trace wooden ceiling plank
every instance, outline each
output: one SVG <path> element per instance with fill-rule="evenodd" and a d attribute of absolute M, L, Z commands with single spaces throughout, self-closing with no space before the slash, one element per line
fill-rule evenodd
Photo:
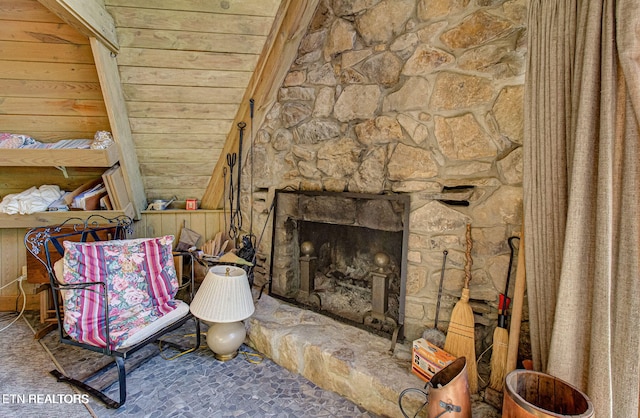
<path fill-rule="evenodd" d="M 281 0 L 237 1 L 228 2 L 205 0 L 180 0 L 158 1 L 151 2 L 148 0 L 105 0 L 107 8 L 119 6 L 141 8 L 170 10 L 181 11 L 195 11 L 211 13 L 231 14 L 261 16 L 266 16 L 273 17 L 277 11 Z"/>

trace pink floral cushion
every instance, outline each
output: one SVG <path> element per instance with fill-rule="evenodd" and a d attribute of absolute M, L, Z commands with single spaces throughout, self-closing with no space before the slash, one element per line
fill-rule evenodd
<path fill-rule="evenodd" d="M 64 265 L 62 282 L 67 284 L 97 282 L 103 282 L 107 285 L 110 349 L 117 349 L 133 334 L 159 318 L 175 309 L 176 305 L 174 299 L 178 286 L 172 253 L 173 236 L 127 240 L 116 240 L 85 243 L 65 241 Z M 100 347 L 106 347 L 104 304 L 99 285 L 94 285 L 86 289 L 79 289 L 64 292 L 64 329 L 71 337 L 80 342 Z"/>

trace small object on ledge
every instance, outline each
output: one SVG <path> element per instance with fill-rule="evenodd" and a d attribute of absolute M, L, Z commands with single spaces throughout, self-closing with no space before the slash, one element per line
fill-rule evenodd
<path fill-rule="evenodd" d="M 154 200 L 148 205 L 147 210 L 155 210 L 160 211 L 165 210 L 177 199 L 176 195 L 169 200 L 163 199 L 158 199 Z"/>
<path fill-rule="evenodd" d="M 186 202 L 186 210 L 197 210 L 198 208 L 198 204 L 197 199 L 187 199 Z"/>
<path fill-rule="evenodd" d="M 111 133 L 107 131 L 97 131 L 95 135 L 94 134 L 94 139 L 90 146 L 91 149 L 105 149 L 111 146 L 114 142 L 113 138 Z"/>

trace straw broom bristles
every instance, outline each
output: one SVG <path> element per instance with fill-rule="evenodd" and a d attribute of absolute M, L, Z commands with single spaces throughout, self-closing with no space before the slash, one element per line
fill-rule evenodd
<path fill-rule="evenodd" d="M 505 373 L 507 360 L 508 344 L 509 335 L 507 329 L 497 326 L 494 331 L 493 340 L 493 346 L 490 367 L 491 372 L 489 386 L 493 389 L 499 392 L 502 392 L 505 379 Z"/>
<path fill-rule="evenodd" d="M 467 363 L 467 370 L 468 374 L 469 390 L 471 394 L 477 393 L 478 389 L 478 378 L 475 348 L 475 321 L 473 311 L 469 303 L 469 282 L 471 278 L 471 250 L 472 246 L 471 233 L 471 227 L 468 223 L 466 234 L 466 243 L 467 243 L 464 286 L 462 290 L 461 299 L 457 302 L 452 311 L 448 330 L 445 342 L 444 350 L 457 357 L 465 356 Z"/>

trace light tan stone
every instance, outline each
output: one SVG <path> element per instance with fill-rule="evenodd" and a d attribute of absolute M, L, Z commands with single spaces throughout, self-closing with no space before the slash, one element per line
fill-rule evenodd
<path fill-rule="evenodd" d="M 435 135 L 440 149 L 445 156 L 452 160 L 469 160 L 495 156 L 497 152 L 496 148 L 491 139 L 482 129 L 475 119 L 472 114 L 466 114 L 461 116 L 449 118 L 435 117 Z"/>
<path fill-rule="evenodd" d="M 278 98 L 281 101 L 310 101 L 314 100 L 315 96 L 315 89 L 308 87 L 292 86 L 294 87 L 280 88 Z"/>
<path fill-rule="evenodd" d="M 361 71 L 368 77 L 369 81 L 387 87 L 394 85 L 398 82 L 402 67 L 402 63 L 398 57 L 392 52 L 387 51 L 380 54 L 377 54 L 370 57 L 362 64 Z"/>
<path fill-rule="evenodd" d="M 341 64 L 343 69 L 349 68 L 358 63 L 362 61 L 374 53 L 369 49 L 361 49 L 363 50 L 345 51 L 341 56 Z"/>
<path fill-rule="evenodd" d="M 413 11 L 415 5 L 414 0 L 383 0 L 375 6 L 369 9 L 363 14 L 356 17 L 356 28 L 364 40 L 365 44 L 370 45 L 390 42 L 393 36 L 399 34 L 410 17 Z"/>
<path fill-rule="evenodd" d="M 412 32 L 412 33 L 403 34 L 395 39 L 389 47 L 390 51 L 401 51 L 415 48 L 419 41 L 417 34 Z"/>
<path fill-rule="evenodd" d="M 347 68 L 341 72 L 340 77 L 340 81 L 343 85 L 356 84 L 367 84 L 369 81 L 366 76 L 362 74 L 353 68 Z"/>
<path fill-rule="evenodd" d="M 401 88 L 397 91 L 388 95 L 384 100 L 383 107 L 383 111 L 387 112 L 394 111 L 402 112 L 403 111 L 424 109 L 429 97 L 430 89 L 428 81 L 421 77 L 409 77 Z"/>
<path fill-rule="evenodd" d="M 504 186 L 499 188 L 486 199 L 475 206 L 473 215 L 474 223 L 478 226 L 488 226 L 512 224 L 520 224 L 522 217 L 522 203 L 523 195 L 521 187 L 508 186 Z"/>
<path fill-rule="evenodd" d="M 351 50 L 353 49 L 356 36 L 356 32 L 351 22 L 343 19 L 336 19 L 331 26 L 331 28 L 327 37 L 323 50 L 325 61 L 330 61 L 335 56 L 341 52 Z"/>
<path fill-rule="evenodd" d="M 280 128 L 273 133 L 272 140 L 272 144 L 273 148 L 277 151 L 282 151 L 287 150 L 291 147 L 293 140 L 293 134 L 288 129 Z"/>
<path fill-rule="evenodd" d="M 340 177 L 351 176 L 358 167 L 359 163 L 358 155 L 360 150 L 358 143 L 350 138 L 344 137 L 342 138 L 326 141 L 322 147 L 318 150 L 317 167 L 326 175 L 330 177 Z"/>
<path fill-rule="evenodd" d="M 501 160 L 497 161 L 496 165 L 499 173 L 504 180 L 505 184 L 512 185 L 521 184 L 523 179 L 523 170 L 522 147 L 517 147 Z"/>
<path fill-rule="evenodd" d="M 441 203 L 433 201 L 411 212 L 410 219 L 410 223 L 413 231 L 417 233 L 438 234 L 445 234 L 466 228 L 466 224 L 469 220 L 467 216 Z"/>
<path fill-rule="evenodd" d="M 415 144 L 420 145 L 424 143 L 428 139 L 429 135 L 428 127 L 407 114 L 399 114 L 397 118 L 398 121 L 402 127 L 408 134 Z"/>
<path fill-rule="evenodd" d="M 397 120 L 388 116 L 381 116 L 361 123 L 355 126 L 355 132 L 358 140 L 366 146 L 385 144 L 392 142 L 396 142 L 402 139 L 403 135 L 401 127 Z"/>
<path fill-rule="evenodd" d="M 335 101 L 334 95 L 335 89 L 331 87 L 322 87 L 317 94 L 312 115 L 315 118 L 325 118 L 330 116 L 332 112 Z"/>
<path fill-rule="evenodd" d="M 347 187 L 347 179 L 326 178 L 324 181 L 324 190 L 332 192 L 342 192 L 346 191 Z"/>
<path fill-rule="evenodd" d="M 435 110 L 452 110 L 469 109 L 476 106 L 488 104 L 491 100 L 494 93 L 491 81 L 487 78 L 444 72 L 437 76 L 430 102 L 430 107 Z"/>
<path fill-rule="evenodd" d="M 385 181 L 385 173 L 386 147 L 378 147 L 368 152 L 363 159 L 360 165 L 349 182 L 349 191 L 361 193 L 379 194 L 384 191 Z"/>
<path fill-rule="evenodd" d="M 419 0 L 417 3 L 418 16 L 421 20 L 426 21 L 445 17 L 451 14 L 460 12 L 465 7 L 469 4 L 469 0 Z"/>
<path fill-rule="evenodd" d="M 305 71 L 293 71 L 288 73 L 284 81 L 283 86 L 287 87 L 296 86 L 303 84 L 306 78 L 306 74 Z"/>
<path fill-rule="evenodd" d="M 283 125 L 288 128 L 297 125 L 304 120 L 310 117 L 312 111 L 310 107 L 306 104 L 299 102 L 286 102 L 283 106 L 282 113 L 282 117 Z"/>
<path fill-rule="evenodd" d="M 491 40 L 498 38 L 507 32 L 513 27 L 512 23 L 507 20 L 483 11 L 477 11 L 463 21 L 458 25 L 442 34 L 440 38 L 445 45 L 452 49 L 465 49 L 481 45 Z"/>
<path fill-rule="evenodd" d="M 408 146 L 401 143 L 396 146 L 388 164 L 389 179 L 393 180 L 426 179 L 434 177 L 438 172 L 438 168 L 434 161 L 430 152 L 424 149 Z"/>
<path fill-rule="evenodd" d="M 336 122 L 332 120 L 327 120 L 311 119 L 310 121 L 306 122 L 295 128 L 294 135 L 294 139 L 297 144 L 316 144 L 333 138 L 337 138 L 340 134 L 340 125 Z"/>
<path fill-rule="evenodd" d="M 335 75 L 333 66 L 329 63 L 328 63 L 318 68 L 309 71 L 307 77 L 307 81 L 311 84 L 318 85 L 335 86 L 337 82 Z"/>
<path fill-rule="evenodd" d="M 321 50 L 322 46 L 325 42 L 327 31 L 314 31 L 316 32 L 311 32 L 304 36 L 302 40 L 299 48 L 299 52 L 303 55 L 315 51 Z"/>
<path fill-rule="evenodd" d="M 334 107 L 334 113 L 336 118 L 340 121 L 344 122 L 356 119 L 372 119 L 378 106 L 378 101 L 381 95 L 380 87 L 376 85 L 350 85 L 345 88 L 338 98 Z"/>
<path fill-rule="evenodd" d="M 425 314 L 424 305 L 420 303 L 407 302 L 405 306 L 405 317 L 413 319 L 419 321 L 423 319 Z"/>
<path fill-rule="evenodd" d="M 402 70 L 402 75 L 413 76 L 427 76 L 432 73 L 437 69 L 442 66 L 448 65 L 454 61 L 455 57 L 447 52 L 425 45 L 419 45 L 414 53 L 405 64 Z"/>
<path fill-rule="evenodd" d="M 341 17 L 354 15 L 373 6 L 381 0 L 333 0 L 333 10 L 336 15 Z"/>
<path fill-rule="evenodd" d="M 523 142 L 524 120 L 524 90 L 523 86 L 510 86 L 503 89 L 498 96 L 492 110 L 500 130 L 501 134 L 507 137 L 513 142 L 521 145 Z"/>

